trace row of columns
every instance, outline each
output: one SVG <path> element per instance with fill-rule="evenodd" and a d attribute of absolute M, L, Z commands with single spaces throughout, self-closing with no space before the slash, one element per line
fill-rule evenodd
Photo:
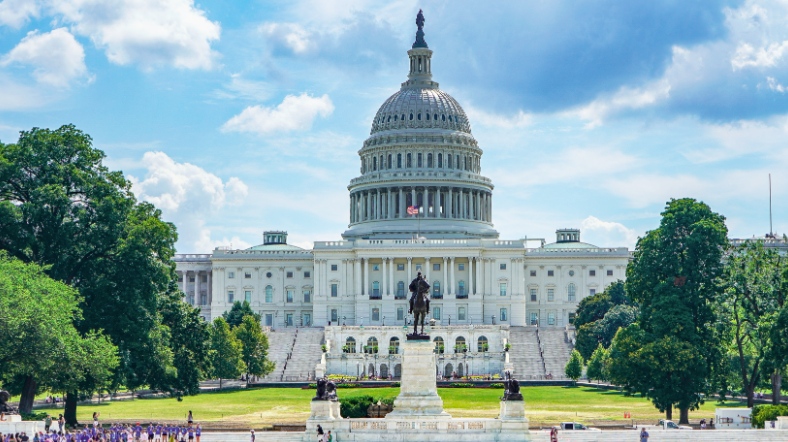
<path fill-rule="evenodd" d="M 212 271 L 186 270 L 181 272 L 180 273 L 182 284 L 181 289 L 187 297 L 187 302 L 190 295 L 194 295 L 194 305 L 204 305 L 209 306 L 212 301 Z M 206 286 L 205 290 L 206 298 L 205 304 L 201 303 L 202 285 L 201 277 L 206 275 Z M 194 290 L 189 290 L 190 277 L 194 276 L 194 282 L 191 287 Z"/>
<path fill-rule="evenodd" d="M 416 152 L 418 153 L 407 153 L 403 158 L 403 154 L 371 155 L 363 156 L 361 169 L 362 175 L 371 172 L 395 169 L 433 169 L 465 171 L 476 173 L 480 173 L 480 157 L 471 155 L 449 154 L 445 155 L 441 152 L 436 154 Z M 421 160 L 418 159 L 421 154 Z"/>
<path fill-rule="evenodd" d="M 456 188 L 428 187 L 405 187 L 369 189 L 352 193 L 350 197 L 350 219 L 352 224 L 366 221 L 392 219 L 409 217 L 407 210 L 407 206 L 418 205 L 423 212 L 419 216 L 426 218 L 464 219 L 491 222 L 492 196 L 490 192 L 472 189 Z"/>

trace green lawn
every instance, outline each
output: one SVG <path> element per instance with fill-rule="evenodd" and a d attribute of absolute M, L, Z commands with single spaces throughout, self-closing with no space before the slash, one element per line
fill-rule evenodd
<path fill-rule="evenodd" d="M 182 402 L 172 399 L 141 399 L 80 406 L 78 410 L 78 418 L 82 421 L 89 421 L 94 410 L 101 412 L 102 421 L 137 419 L 142 421 L 161 420 L 184 420 L 188 410 L 192 410 L 197 421 L 214 421 L 242 423 L 257 426 L 279 423 L 303 423 L 308 417 L 314 390 L 304 390 L 291 388 L 265 388 L 216 393 L 204 393 L 197 396 L 184 397 Z M 618 392 L 598 390 L 593 388 L 535 387 L 523 387 L 522 391 L 526 404 L 526 413 L 533 427 L 571 420 L 589 423 L 622 420 L 625 412 L 631 413 L 632 418 L 643 421 L 659 419 L 661 415 L 648 400 L 636 397 L 627 397 Z M 456 417 L 497 417 L 499 410 L 499 399 L 502 389 L 477 389 L 445 388 L 439 390 L 447 412 Z M 376 389 L 342 389 L 338 391 L 340 399 L 360 395 L 369 395 L 376 398 L 395 397 L 399 392 L 399 388 L 380 388 Z M 711 418 L 718 403 L 711 401 L 703 405 L 699 411 L 690 412 L 690 419 Z M 728 402 L 725 406 L 742 406 L 741 402 Z M 52 413 L 63 412 L 57 409 L 51 409 Z"/>

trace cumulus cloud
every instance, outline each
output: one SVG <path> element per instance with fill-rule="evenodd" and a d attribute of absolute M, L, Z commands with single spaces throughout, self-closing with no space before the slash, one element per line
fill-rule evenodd
<path fill-rule="evenodd" d="M 133 190 L 139 199 L 150 202 L 162 210 L 167 220 L 175 223 L 179 232 L 179 244 L 194 247 L 198 250 L 204 251 L 212 242 L 210 229 L 206 224 L 206 218 L 228 206 L 236 206 L 243 203 L 249 191 L 248 186 L 239 179 L 232 177 L 225 182 L 219 177 L 198 166 L 188 163 L 178 163 L 163 152 L 146 152 L 142 159 L 142 165 L 146 170 L 145 177 L 139 178 L 129 175 Z"/>
<path fill-rule="evenodd" d="M 36 0 L 4 0 L 0 2 L 0 25 L 8 26 L 17 29 L 29 21 L 30 17 L 38 17 L 40 12 L 40 2 Z"/>
<path fill-rule="evenodd" d="M 466 105 L 465 110 L 471 122 L 475 125 L 507 129 L 523 128 L 529 126 L 533 120 L 532 115 L 519 110 L 510 115 L 492 113 L 473 106 Z"/>
<path fill-rule="evenodd" d="M 295 23 L 264 23 L 259 27 L 259 31 L 273 43 L 284 47 L 296 54 L 303 54 L 315 49 L 317 46 L 312 34 L 299 24 Z"/>
<path fill-rule="evenodd" d="M 770 43 L 766 47 L 754 48 L 751 44 L 743 43 L 738 46 L 735 54 L 731 61 L 731 64 L 734 70 L 741 69 L 748 67 L 770 67 L 774 66 L 781 60 L 788 49 L 788 41 Z"/>
<path fill-rule="evenodd" d="M 587 242 L 605 246 L 625 246 L 630 249 L 634 249 L 638 236 L 635 230 L 617 222 L 605 221 L 593 216 L 589 216 L 581 222 L 582 239 Z"/>
<path fill-rule="evenodd" d="M 0 66 L 7 66 L 13 64 L 33 66 L 33 77 L 40 83 L 61 88 L 69 85 L 73 80 L 86 77 L 88 72 L 84 62 L 85 54 L 82 46 L 66 28 L 58 28 L 50 32 L 41 34 L 37 31 L 32 31 L 27 34 L 16 47 L 0 59 Z"/>
<path fill-rule="evenodd" d="M 659 80 L 643 88 L 633 88 L 624 86 L 612 95 L 600 97 L 585 105 L 567 112 L 565 114 L 575 116 L 588 122 L 587 127 L 591 128 L 602 124 L 603 120 L 613 115 L 628 111 L 645 108 L 668 98 L 670 94 L 670 84 L 664 80 Z"/>
<path fill-rule="evenodd" d="M 286 96 L 280 104 L 274 107 L 268 107 L 256 105 L 247 107 L 239 114 L 233 117 L 222 126 L 222 130 L 226 132 L 250 132 L 260 134 L 267 134 L 275 132 L 290 132 L 310 129 L 316 117 L 329 117 L 334 112 L 334 105 L 327 94 L 317 98 L 304 93 L 298 96 L 290 95 Z"/>

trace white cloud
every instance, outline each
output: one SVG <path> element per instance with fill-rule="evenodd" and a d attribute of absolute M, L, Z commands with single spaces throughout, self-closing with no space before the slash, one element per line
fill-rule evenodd
<path fill-rule="evenodd" d="M 770 67 L 774 66 L 781 60 L 788 49 L 788 41 L 769 43 L 767 46 L 756 49 L 751 45 L 747 43 L 742 43 L 737 47 L 736 52 L 731 60 L 731 64 L 734 70 L 742 69 L 748 67 Z"/>
<path fill-rule="evenodd" d="M 752 120 L 745 120 L 724 124 L 705 124 L 700 129 L 705 131 L 715 142 L 713 146 L 684 151 L 683 155 L 694 163 L 710 163 L 742 157 L 753 157 L 757 155 L 764 155 L 767 159 L 785 150 L 785 141 L 788 136 L 788 116 L 781 116 L 762 121 Z"/>
<path fill-rule="evenodd" d="M 212 250 L 208 246 L 215 243 L 211 240 L 211 230 L 206 224 L 206 219 L 211 215 L 218 212 L 227 206 L 237 206 L 243 203 L 249 191 L 247 185 L 237 178 L 233 177 L 224 182 L 217 176 L 193 164 L 176 162 L 163 152 L 146 152 L 141 161 L 147 173 L 140 179 L 133 176 L 128 176 L 133 185 L 132 189 L 139 199 L 150 202 L 162 210 L 165 219 L 176 224 L 179 235 L 179 244 L 187 244 L 197 250 Z"/>
<path fill-rule="evenodd" d="M 239 99 L 261 101 L 267 100 L 272 95 L 273 87 L 269 84 L 264 82 L 251 80 L 245 78 L 240 74 L 232 74 L 230 77 L 230 82 L 226 84 L 220 89 L 214 91 L 211 95 L 218 99 Z"/>
<path fill-rule="evenodd" d="M 605 221 L 593 216 L 589 216 L 581 222 L 581 237 L 584 241 L 604 246 L 625 246 L 630 249 L 634 249 L 638 236 L 635 230 L 627 227 L 623 224 L 617 222 Z"/>
<path fill-rule="evenodd" d="M 639 109 L 647 107 L 669 98 L 671 88 L 669 82 L 663 79 L 652 83 L 642 88 L 634 88 L 623 86 L 614 94 L 596 99 L 590 103 L 566 112 L 565 115 L 575 116 L 588 122 L 587 127 L 592 128 L 600 125 L 608 117 L 628 110 Z"/>
<path fill-rule="evenodd" d="M 0 2 L 0 25 L 5 25 L 17 29 L 26 23 L 32 17 L 38 17 L 40 12 L 40 5 L 38 0 L 4 0 Z"/>
<path fill-rule="evenodd" d="M 233 117 L 222 126 L 222 130 L 226 132 L 251 132 L 259 134 L 267 134 L 275 132 L 286 132 L 310 129 L 315 118 L 319 116 L 326 117 L 332 114 L 335 107 L 327 94 L 317 98 L 304 93 L 298 96 L 288 95 L 277 107 L 251 106 L 245 108 L 240 114 Z"/>
<path fill-rule="evenodd" d="M 300 25 L 296 23 L 264 23 L 259 27 L 259 31 L 268 39 L 284 46 L 296 54 L 303 54 L 311 51 L 315 49 L 316 45 L 314 41 L 314 36 Z"/>
<path fill-rule="evenodd" d="M 504 115 L 487 112 L 472 106 L 466 105 L 465 109 L 470 121 L 475 125 L 508 129 L 523 128 L 532 124 L 533 119 L 531 114 L 526 113 L 521 110 L 511 115 Z"/>
<path fill-rule="evenodd" d="M 780 83 L 773 77 L 767 77 L 767 84 L 770 90 L 782 93 L 784 93 L 788 91 L 788 87 L 785 86 Z"/>
<path fill-rule="evenodd" d="M 220 25 L 207 19 L 204 11 L 194 6 L 193 0 L 60 0 L 52 1 L 51 9 L 72 25 L 72 30 L 78 34 L 88 36 L 97 47 L 105 51 L 109 61 L 121 65 L 138 64 L 147 70 L 163 65 L 186 69 L 209 69 L 213 67 L 215 55 L 211 49 L 210 43 L 220 38 Z"/>
<path fill-rule="evenodd" d="M 85 54 L 82 46 L 66 28 L 58 28 L 42 34 L 37 31 L 31 31 L 8 53 L 0 59 L 0 66 L 18 64 L 34 67 L 33 76 L 39 83 L 62 88 L 67 86 L 76 79 L 87 77 L 87 69 L 84 62 Z"/>

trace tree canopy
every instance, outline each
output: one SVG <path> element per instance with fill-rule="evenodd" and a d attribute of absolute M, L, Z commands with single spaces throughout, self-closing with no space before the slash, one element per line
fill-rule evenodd
<path fill-rule="evenodd" d="M 249 303 L 244 300 L 243 302 L 239 301 L 234 302 L 230 310 L 223 313 L 223 317 L 229 325 L 232 330 L 242 323 L 243 317 L 249 315 L 254 317 L 258 323 L 261 322 L 261 316 L 253 311 Z"/>
<path fill-rule="evenodd" d="M 267 336 L 263 332 L 259 321 L 253 316 L 248 315 L 243 317 L 242 323 L 233 330 L 235 336 L 241 344 L 242 348 L 241 353 L 247 380 L 250 375 L 260 376 L 264 376 L 272 371 L 275 365 L 272 362 L 267 360 L 268 342 Z"/>
<path fill-rule="evenodd" d="M 210 329 L 210 358 L 212 370 L 212 376 L 219 379 L 221 388 L 221 380 L 227 378 L 236 378 L 242 374 L 245 369 L 245 365 L 242 359 L 242 353 L 243 347 L 241 343 L 232 332 L 226 320 L 222 317 L 217 317 L 213 322 Z"/>

